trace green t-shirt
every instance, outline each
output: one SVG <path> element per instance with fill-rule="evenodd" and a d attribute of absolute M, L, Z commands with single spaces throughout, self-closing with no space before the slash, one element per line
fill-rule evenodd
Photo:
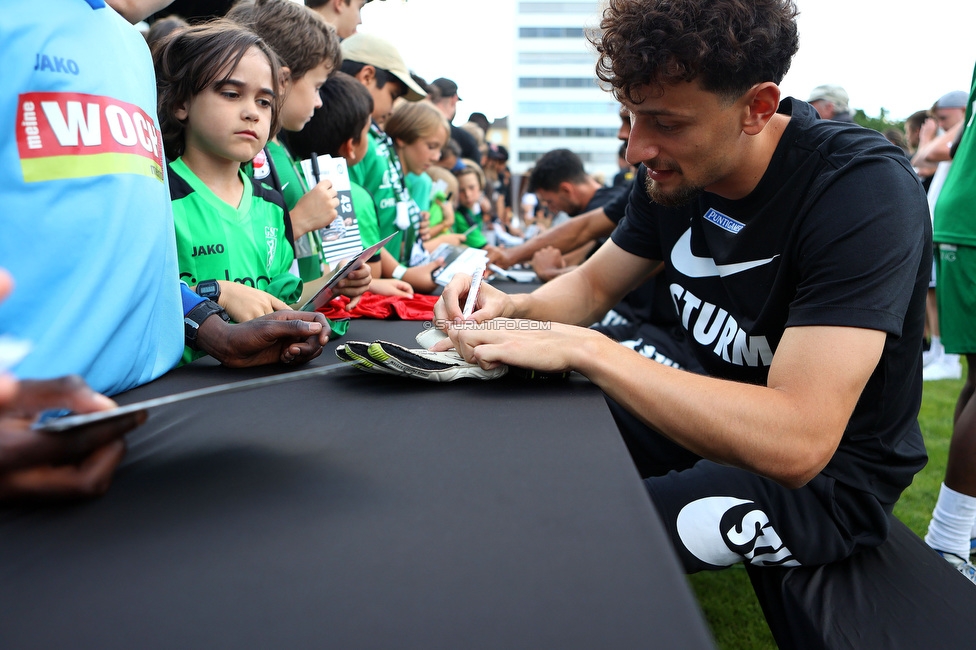
<path fill-rule="evenodd" d="M 429 212 L 431 205 L 433 183 L 432 179 L 426 172 L 418 175 L 411 172 L 406 175 L 406 185 L 410 195 L 422 212 Z"/>
<path fill-rule="evenodd" d="M 180 158 L 168 165 L 180 277 L 191 287 L 204 280 L 220 280 L 233 281 L 265 291 L 287 303 L 294 303 L 302 294 L 302 281 L 289 272 L 294 258 L 292 248 L 285 235 L 284 218 L 284 204 L 280 194 L 253 181 L 241 172 L 244 190 L 239 207 L 235 207 L 222 200 L 193 173 Z"/>
<path fill-rule="evenodd" d="M 244 171 L 251 177 L 281 192 L 288 210 L 292 210 L 308 190 L 300 166 L 300 161 L 292 156 L 289 150 L 282 144 L 269 140 L 263 151 L 251 162 L 244 166 Z M 301 279 L 308 282 L 321 277 L 323 260 L 321 239 L 316 232 L 311 232 L 300 238 L 295 244 L 295 251 L 304 254 L 292 270 L 300 275 Z M 280 184 L 280 188 L 275 187 L 270 171 L 270 166 L 265 159 L 265 151 L 271 159 Z"/>
<path fill-rule="evenodd" d="M 379 232 L 375 208 L 371 195 L 357 183 L 350 181 L 351 197 L 359 229 L 362 246 L 366 248 L 378 242 L 382 239 Z"/>
<path fill-rule="evenodd" d="M 281 193 L 288 209 L 292 210 L 307 191 L 302 174 L 300 172 L 299 161 L 293 157 L 286 147 L 269 139 L 266 149 L 270 155 L 281 184 Z"/>
<path fill-rule="evenodd" d="M 973 116 L 973 103 L 976 99 L 976 69 L 974 72 L 970 97 L 965 116 L 963 130 L 960 141 L 944 184 L 938 196 L 933 217 L 933 241 L 938 242 L 976 247 L 976 191 L 976 176 L 973 172 L 976 168 L 976 130 L 971 123 Z"/>
<path fill-rule="evenodd" d="M 364 227 L 364 219 L 359 212 L 359 203 L 354 199 L 363 247 L 369 247 L 390 234 L 398 233 L 385 247 L 399 261 L 401 251 L 402 237 L 396 225 L 396 195 L 390 177 L 389 149 L 386 143 L 371 130 L 368 135 L 369 139 L 367 152 L 362 161 L 350 168 L 349 173 L 351 182 L 361 187 L 367 194 L 372 202 L 375 225 L 370 224 Z M 367 232 L 376 234 L 368 238 Z"/>
<path fill-rule="evenodd" d="M 453 232 L 461 234 L 465 233 L 471 227 L 477 225 L 478 227 L 468 234 L 464 242 L 468 246 L 476 248 L 482 248 L 487 244 L 487 240 L 481 228 L 481 220 L 480 215 L 474 215 L 466 208 L 459 205 L 455 212 L 455 220 L 453 228 Z"/>
<path fill-rule="evenodd" d="M 396 235 L 384 248 L 402 263 L 409 264 L 417 234 L 420 218 L 420 210 L 407 189 L 401 166 L 389 137 L 374 123 L 370 127 L 368 148 L 363 160 L 350 170 L 350 180 L 362 186 L 371 197 L 375 208 L 379 238 Z M 403 213 L 408 226 L 403 232 L 398 228 L 397 221 L 398 210 Z M 376 243 L 379 239 L 369 243 L 364 239 L 362 243 L 366 246 Z"/>

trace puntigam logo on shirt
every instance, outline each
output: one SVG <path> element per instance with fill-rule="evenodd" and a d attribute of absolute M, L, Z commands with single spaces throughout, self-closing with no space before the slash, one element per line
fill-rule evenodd
<path fill-rule="evenodd" d="M 68 92 L 35 92 L 18 95 L 16 138 L 25 182 L 99 176 L 109 174 L 133 174 L 147 176 L 163 181 L 163 161 L 161 137 L 152 117 L 139 107 L 110 97 Z"/>

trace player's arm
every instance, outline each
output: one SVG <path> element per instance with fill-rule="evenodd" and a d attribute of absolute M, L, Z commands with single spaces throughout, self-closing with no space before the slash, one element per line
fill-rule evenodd
<path fill-rule="evenodd" d="M 702 456 L 764 475 L 790 488 L 802 486 L 822 470 L 836 450 L 856 404 L 881 355 L 887 334 L 880 331 L 847 327 L 820 326 L 787 328 L 774 355 L 766 386 L 751 385 L 683 372 L 652 362 L 606 338 L 588 337 L 576 347 L 573 367 L 600 386 L 613 400 L 625 405 L 636 416 L 677 443 Z"/>
<path fill-rule="evenodd" d="M 610 240 L 584 263 L 571 272 L 559 276 L 530 294 L 513 294 L 514 305 L 513 317 L 566 323 L 586 326 L 598 320 L 628 292 L 643 282 L 658 266 L 657 262 L 628 253 Z"/>
<path fill-rule="evenodd" d="M 526 241 L 521 245 L 504 249 L 487 248 L 493 261 L 504 268 L 530 260 L 535 252 L 550 245 L 564 253 L 573 250 L 586 243 L 602 237 L 608 237 L 615 227 L 615 223 L 608 218 L 602 207 L 579 215 Z"/>

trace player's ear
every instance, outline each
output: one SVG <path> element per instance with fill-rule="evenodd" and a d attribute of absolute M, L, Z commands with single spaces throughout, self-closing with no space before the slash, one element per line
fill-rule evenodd
<path fill-rule="evenodd" d="M 781 95 L 779 87 L 771 82 L 762 82 L 749 89 L 740 101 L 744 102 L 743 107 L 743 132 L 749 135 L 755 135 L 761 132 L 765 126 L 776 112 L 780 102 Z"/>
<path fill-rule="evenodd" d="M 281 87 L 286 93 L 289 88 L 291 83 L 291 72 L 289 67 L 285 66 L 280 66 L 280 72 L 279 83 Z"/>

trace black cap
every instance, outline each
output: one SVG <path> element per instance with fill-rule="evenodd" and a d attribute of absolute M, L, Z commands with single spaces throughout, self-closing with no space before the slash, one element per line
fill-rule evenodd
<path fill-rule="evenodd" d="M 496 160 L 506 162 L 509 158 L 509 154 L 507 150 L 504 146 L 492 143 L 488 145 L 487 157 L 491 160 Z"/>
<path fill-rule="evenodd" d="M 449 97 L 458 95 L 458 85 L 453 81 L 446 78 L 439 78 L 430 83 L 431 85 L 437 87 L 440 92 L 442 97 Z M 458 97 L 458 101 L 462 101 L 460 97 Z"/>

